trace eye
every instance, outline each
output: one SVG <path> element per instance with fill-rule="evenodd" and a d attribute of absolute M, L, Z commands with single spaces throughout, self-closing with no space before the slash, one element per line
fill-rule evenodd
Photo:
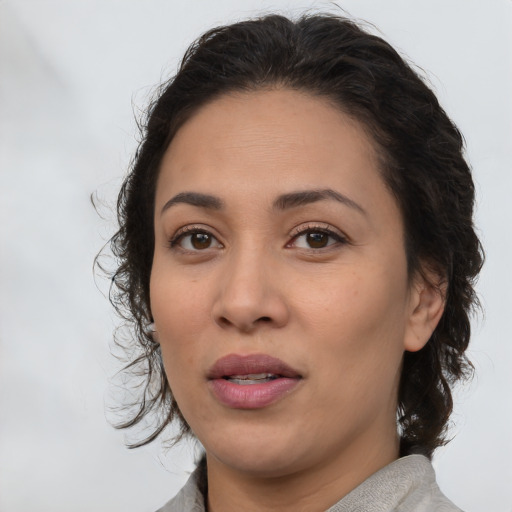
<path fill-rule="evenodd" d="M 312 249 L 314 250 L 323 249 L 333 245 L 346 243 L 347 241 L 343 236 L 333 231 L 332 229 L 316 227 L 309 227 L 300 231 L 295 235 L 289 245 L 295 247 L 303 249 Z"/>
<path fill-rule="evenodd" d="M 173 238 L 170 243 L 171 248 L 179 247 L 181 249 L 188 251 L 200 251 L 212 248 L 219 248 L 223 247 L 216 237 L 207 231 L 202 229 L 190 228 L 186 228 L 178 232 Z"/>

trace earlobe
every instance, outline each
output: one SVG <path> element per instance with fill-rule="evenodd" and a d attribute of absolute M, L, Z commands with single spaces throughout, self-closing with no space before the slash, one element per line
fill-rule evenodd
<path fill-rule="evenodd" d="M 155 343 L 159 343 L 158 335 L 156 330 L 155 323 L 153 322 L 147 325 L 145 331 L 146 329 L 146 333 Z"/>
<path fill-rule="evenodd" d="M 406 351 L 415 352 L 422 349 L 427 343 L 438 324 L 443 314 L 446 301 L 447 282 L 436 273 L 432 272 L 427 272 L 422 275 L 421 274 L 416 277 L 412 286 L 411 301 L 411 308 L 407 330 L 404 340 L 404 348 Z"/>

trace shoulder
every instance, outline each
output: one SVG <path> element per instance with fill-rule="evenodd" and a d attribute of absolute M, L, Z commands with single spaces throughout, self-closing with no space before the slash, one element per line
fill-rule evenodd
<path fill-rule="evenodd" d="M 434 470 L 429 459 L 421 455 L 412 455 L 402 458 L 395 462 L 398 471 L 401 475 L 400 478 L 409 482 L 410 486 L 404 495 L 403 502 L 396 508 L 396 512 L 404 512 L 408 511 L 421 512 L 463 512 L 445 496 L 440 489 L 437 483 Z M 410 477 L 404 477 L 409 473 Z"/>
<path fill-rule="evenodd" d="M 437 484 L 434 470 L 429 460 L 421 455 L 411 455 L 399 459 L 378 471 L 327 511 L 328 512 L 463 512 L 442 493 Z"/>
<path fill-rule="evenodd" d="M 421 455 L 411 455 L 397 460 L 382 469 L 371 476 L 355 489 L 330 508 L 327 512 L 463 512 L 442 493 L 437 484 L 434 470 L 429 460 Z M 178 494 L 156 512 L 205 512 L 204 496 L 201 490 L 201 480 L 204 468 L 198 467 Z"/>
<path fill-rule="evenodd" d="M 199 481 L 201 477 L 201 468 L 197 468 L 191 475 L 185 485 L 174 498 L 169 501 L 162 507 L 155 512 L 205 512 L 204 498 L 200 488 Z"/>

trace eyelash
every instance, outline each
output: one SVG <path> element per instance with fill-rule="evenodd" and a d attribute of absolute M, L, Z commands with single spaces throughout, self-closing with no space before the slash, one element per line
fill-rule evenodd
<path fill-rule="evenodd" d="M 311 234 L 324 234 L 334 241 L 322 247 L 315 248 L 313 247 L 303 247 L 299 249 L 315 252 L 321 251 L 338 244 L 348 244 L 347 238 L 336 231 L 330 225 L 318 225 L 310 224 L 305 227 L 296 228 L 291 234 L 291 241 L 286 244 L 287 248 L 293 247 L 296 241 L 302 237 Z M 215 240 L 222 249 L 222 243 L 218 241 L 217 237 L 208 230 L 202 227 L 191 225 L 180 229 L 169 241 L 169 247 L 172 249 L 178 249 L 189 252 L 201 252 L 202 249 L 193 249 L 185 248 L 180 245 L 186 237 L 190 237 L 195 234 L 203 234 L 208 236 Z M 203 249 L 204 250 L 211 248 L 211 245 Z"/>
<path fill-rule="evenodd" d="M 195 234 L 201 234 L 208 235 L 211 239 L 216 240 L 221 247 L 222 245 L 218 240 L 216 236 L 212 234 L 209 230 L 199 226 L 195 226 L 186 226 L 178 230 L 174 236 L 170 239 L 169 244 L 170 249 L 180 249 L 184 251 L 195 252 L 200 252 L 200 249 L 187 249 L 180 246 L 180 243 L 187 237 L 189 237 Z"/>
<path fill-rule="evenodd" d="M 298 227 L 292 234 L 292 240 L 285 247 L 290 247 L 301 237 L 306 236 L 309 234 L 315 234 L 320 233 L 326 235 L 334 241 L 333 243 L 329 243 L 325 246 L 320 248 L 306 247 L 300 249 L 316 252 L 327 249 L 338 244 L 347 244 L 348 240 L 347 238 L 335 230 L 329 225 L 322 225 L 310 224 L 305 227 Z"/>

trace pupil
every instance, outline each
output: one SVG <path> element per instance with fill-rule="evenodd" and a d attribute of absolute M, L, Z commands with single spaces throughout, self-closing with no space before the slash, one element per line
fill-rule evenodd
<path fill-rule="evenodd" d="M 204 249 L 209 247 L 211 243 L 211 239 L 209 234 L 203 233 L 195 233 L 194 235 L 193 233 L 191 240 L 192 244 L 195 249 Z"/>
<path fill-rule="evenodd" d="M 325 247 L 327 244 L 328 237 L 329 236 L 324 233 L 320 233 L 316 232 L 318 233 L 308 233 L 307 237 L 307 241 L 311 248 L 318 248 Z"/>

